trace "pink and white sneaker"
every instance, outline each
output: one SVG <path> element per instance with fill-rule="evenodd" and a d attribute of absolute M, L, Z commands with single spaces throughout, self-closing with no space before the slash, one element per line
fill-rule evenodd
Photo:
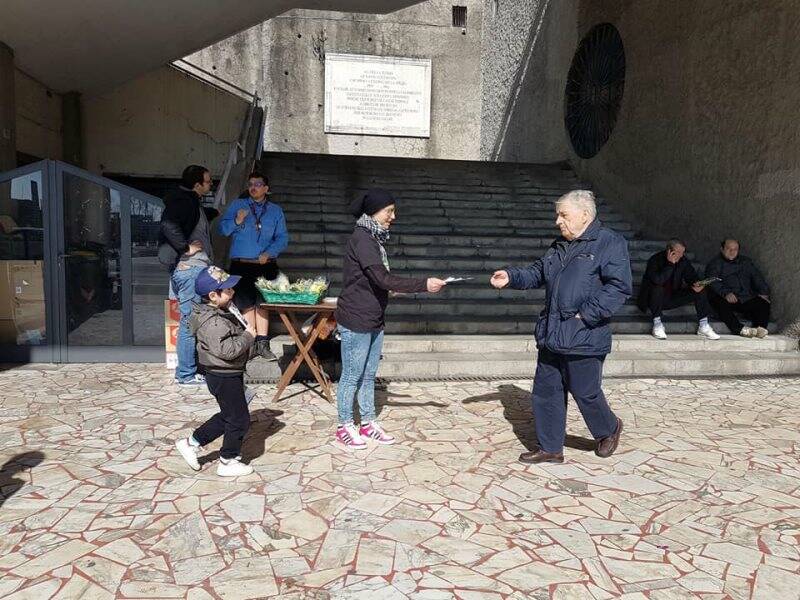
<path fill-rule="evenodd" d="M 367 444 L 362 439 L 353 423 L 346 425 L 341 425 L 337 428 L 335 436 L 336 442 L 348 449 L 354 450 L 367 449 Z"/>
<path fill-rule="evenodd" d="M 374 440 L 378 443 L 384 445 L 390 445 L 395 443 L 395 438 L 384 431 L 377 421 L 372 421 L 365 425 L 361 425 L 359 432 L 360 436 Z"/>

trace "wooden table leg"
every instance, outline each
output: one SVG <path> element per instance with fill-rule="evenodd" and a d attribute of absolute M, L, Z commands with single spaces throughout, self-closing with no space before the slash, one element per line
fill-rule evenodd
<path fill-rule="evenodd" d="M 313 344 L 319 337 L 322 330 L 328 321 L 328 316 L 324 315 L 316 322 L 308 336 L 302 336 L 302 331 L 293 315 L 284 311 L 279 311 L 279 315 L 296 346 L 298 351 L 296 355 L 287 367 L 279 382 L 273 401 L 278 401 L 283 392 L 300 366 L 304 362 L 308 365 L 327 400 L 332 403 L 333 399 L 330 378 L 324 370 L 317 356 L 312 349 Z"/>
<path fill-rule="evenodd" d="M 323 315 L 314 326 L 310 335 L 307 339 L 306 343 L 298 347 L 299 351 L 304 355 L 305 362 L 309 367 L 320 386 L 321 390 L 327 398 L 329 402 L 333 403 L 331 384 L 330 378 L 327 374 L 313 349 L 313 344 L 320 335 L 328 321 L 328 315 Z"/>
<path fill-rule="evenodd" d="M 303 357 L 297 354 L 287 367 L 280 379 L 278 385 L 273 401 L 275 402 L 279 401 L 280 397 L 298 368 Z M 279 309 L 277 311 L 280 318 L 287 330 L 290 336 L 297 346 L 301 343 L 300 339 L 296 330 L 294 320 L 289 318 L 285 310 Z"/>

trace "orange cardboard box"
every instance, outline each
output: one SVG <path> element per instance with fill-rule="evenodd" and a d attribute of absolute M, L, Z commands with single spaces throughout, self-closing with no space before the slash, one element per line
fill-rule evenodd
<path fill-rule="evenodd" d="M 165 348 L 167 353 L 176 352 L 177 335 L 178 329 L 178 325 L 165 325 Z"/>
<path fill-rule="evenodd" d="M 178 325 L 180 320 L 180 315 L 179 308 L 177 300 L 171 300 L 167 299 L 169 300 L 165 300 L 164 308 L 165 320 L 165 326 L 170 325 Z"/>

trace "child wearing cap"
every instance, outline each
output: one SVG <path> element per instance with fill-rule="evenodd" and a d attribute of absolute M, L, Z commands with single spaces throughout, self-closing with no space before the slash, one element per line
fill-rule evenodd
<path fill-rule="evenodd" d="M 189 437 L 177 441 L 175 445 L 180 454 L 192 469 L 199 471 L 198 450 L 223 435 L 223 440 L 217 474 L 224 477 L 233 477 L 247 475 L 253 472 L 252 467 L 241 462 L 241 446 L 250 424 L 250 416 L 245 394 L 243 376 L 250 353 L 255 340 L 255 329 L 251 326 L 243 327 L 235 316 L 227 310 L 234 295 L 233 287 L 239 282 L 240 277 L 230 275 L 219 267 L 211 266 L 200 272 L 195 283 L 196 293 L 202 298 L 202 303 L 194 305 L 189 327 L 197 341 L 198 362 L 205 368 L 207 386 L 218 402 L 220 411 L 195 430 Z"/>

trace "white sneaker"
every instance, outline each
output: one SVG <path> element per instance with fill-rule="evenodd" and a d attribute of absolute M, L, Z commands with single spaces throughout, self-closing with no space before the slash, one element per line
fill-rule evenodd
<path fill-rule="evenodd" d="M 757 329 L 752 327 L 743 327 L 740 332 L 740 336 L 748 338 L 752 338 L 757 336 Z"/>
<path fill-rule="evenodd" d="M 663 324 L 654 324 L 652 330 L 652 335 L 656 338 L 662 340 L 667 340 L 667 335 Z"/>
<path fill-rule="evenodd" d="M 350 450 L 357 450 L 366 449 L 367 445 L 362 438 L 358 430 L 353 423 L 348 423 L 350 424 L 338 426 L 335 435 L 335 441 L 339 444 Z"/>
<path fill-rule="evenodd" d="M 201 471 L 201 465 L 199 464 L 197 455 L 199 448 L 189 443 L 188 438 L 183 438 L 175 442 L 176 448 L 186 462 L 194 471 Z"/>
<path fill-rule="evenodd" d="M 710 325 L 709 323 L 705 325 L 699 326 L 697 331 L 697 335 L 701 336 L 705 336 L 707 338 L 712 340 L 716 340 L 720 339 L 720 335 L 716 333 Z"/>
<path fill-rule="evenodd" d="M 217 468 L 217 475 L 224 477 L 234 477 L 245 476 L 253 473 L 253 468 L 249 465 L 242 463 L 238 458 L 228 459 L 224 459 L 220 458 Z"/>

